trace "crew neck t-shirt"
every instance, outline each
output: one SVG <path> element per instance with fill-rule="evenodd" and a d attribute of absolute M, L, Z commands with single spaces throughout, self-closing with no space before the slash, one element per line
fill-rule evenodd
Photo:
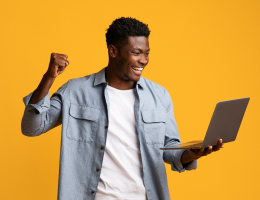
<path fill-rule="evenodd" d="M 107 86 L 107 90 L 110 104 L 109 125 L 107 134 L 106 145 L 103 161 L 100 178 L 95 200 L 146 200 L 146 192 L 143 181 L 142 166 L 139 144 L 139 140 L 137 135 L 135 117 L 134 113 L 135 93 L 134 89 L 126 90 L 119 90 L 110 86 Z"/>

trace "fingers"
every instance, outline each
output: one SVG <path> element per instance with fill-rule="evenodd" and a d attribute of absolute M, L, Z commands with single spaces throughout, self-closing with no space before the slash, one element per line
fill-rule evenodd
<path fill-rule="evenodd" d="M 222 143 L 222 139 L 219 139 L 217 145 L 213 147 L 214 152 L 215 151 L 218 151 L 219 149 L 224 147 L 224 144 Z"/>
<path fill-rule="evenodd" d="M 206 151 L 206 155 L 210 154 L 211 152 L 212 154 L 213 147 L 211 146 L 209 147 L 208 147 Z"/>
<path fill-rule="evenodd" d="M 54 65 L 58 65 L 62 67 L 66 67 L 69 63 L 68 61 L 60 58 L 61 59 L 56 59 L 54 63 L 56 64 Z"/>
<path fill-rule="evenodd" d="M 46 73 L 47 73 L 49 77 L 55 78 L 64 71 L 67 66 L 69 65 L 69 61 L 67 60 L 68 56 L 64 54 L 52 53 L 51 55 L 50 64 L 49 62 L 49 67 Z"/>
<path fill-rule="evenodd" d="M 210 146 L 209 147 L 201 149 L 200 152 L 200 156 L 206 156 L 211 153 L 212 153 L 213 149 L 213 148 L 214 147 Z"/>
<path fill-rule="evenodd" d="M 69 61 L 67 60 L 68 56 L 64 54 L 52 53 L 51 56 L 51 64 L 52 62 L 55 66 L 59 68 L 59 70 L 64 70 L 65 67 L 69 65 Z"/>
<path fill-rule="evenodd" d="M 199 154 L 201 157 L 204 153 L 204 150 L 206 149 L 203 148 L 199 150 Z"/>
<path fill-rule="evenodd" d="M 68 57 L 67 55 L 63 54 L 58 54 L 58 55 L 66 60 Z"/>
<path fill-rule="evenodd" d="M 67 60 L 67 56 L 61 55 L 63 56 L 59 56 L 57 59 L 57 62 L 60 62 L 57 64 L 61 65 L 60 64 L 64 66 L 65 66 L 69 65 L 69 61 Z"/>
<path fill-rule="evenodd" d="M 66 61 L 60 59 L 56 59 L 53 64 L 54 64 L 54 70 L 59 74 L 61 74 L 65 69 L 67 65 L 66 66 Z"/>
<path fill-rule="evenodd" d="M 60 57 L 64 57 L 62 58 L 66 59 L 69 57 L 67 55 L 63 54 L 56 53 L 52 53 L 51 56 L 51 58 Z"/>
<path fill-rule="evenodd" d="M 214 147 L 210 146 L 206 148 L 196 149 L 190 149 L 187 151 L 191 152 L 192 157 L 196 159 L 198 159 L 203 156 L 207 156 L 208 154 L 212 153 L 213 149 L 213 148 Z"/>
<path fill-rule="evenodd" d="M 63 55 L 59 57 L 61 58 L 59 59 L 62 59 L 62 61 L 65 61 L 65 65 L 68 66 L 69 64 L 69 60 L 68 62 L 67 57 L 69 56 Z"/>
<path fill-rule="evenodd" d="M 190 149 L 187 151 L 191 152 L 192 156 L 197 159 L 203 156 L 207 156 L 207 155 L 212 153 L 214 151 L 218 151 L 219 149 L 224 147 L 223 142 L 222 144 L 222 139 L 219 139 L 218 143 L 214 147 L 212 146 L 206 147 L 208 148 L 194 149 Z"/>
<path fill-rule="evenodd" d="M 189 150 L 192 154 L 194 158 L 199 159 L 200 157 L 205 156 L 211 153 L 212 153 L 212 146 L 210 146 L 210 147 L 198 149 L 189 149 Z"/>
<path fill-rule="evenodd" d="M 68 66 L 69 62 L 68 59 L 67 61 L 68 56 L 64 54 L 52 53 L 51 55 L 51 59 L 55 64 L 59 64 L 59 61 L 65 61 Z"/>

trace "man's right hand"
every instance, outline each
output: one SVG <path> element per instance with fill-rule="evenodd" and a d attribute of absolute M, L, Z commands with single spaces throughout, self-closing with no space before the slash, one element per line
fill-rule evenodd
<path fill-rule="evenodd" d="M 63 54 L 53 53 L 52 52 L 51 57 L 48 70 L 47 69 L 46 75 L 51 78 L 55 78 L 59 75 L 64 72 L 66 67 L 69 65 L 69 61 L 67 60 L 68 56 Z"/>
<path fill-rule="evenodd" d="M 67 55 L 55 53 L 53 53 L 52 52 L 48 70 L 47 71 L 44 75 L 40 83 L 37 88 L 34 92 L 31 98 L 29 103 L 31 104 L 35 104 L 39 102 L 43 97 L 47 95 L 55 79 L 59 74 L 63 73 L 65 69 L 68 65 L 69 63 L 67 59 L 68 57 Z"/>

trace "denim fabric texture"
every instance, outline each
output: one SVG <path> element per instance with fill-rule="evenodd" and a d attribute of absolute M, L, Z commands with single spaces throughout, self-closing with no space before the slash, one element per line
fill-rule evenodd
<path fill-rule="evenodd" d="M 22 133 L 27 136 L 38 136 L 57 126 L 62 124 L 60 160 L 58 200 L 94 200 L 102 168 L 102 164 L 106 143 L 106 136 L 109 124 L 109 103 L 108 94 L 106 88 L 107 83 L 105 79 L 105 68 L 99 72 L 88 76 L 70 80 L 66 83 L 50 98 L 48 94 L 40 101 L 36 104 L 28 104 L 33 93 L 30 94 L 23 99 L 26 107 L 24 113 L 22 121 Z M 160 150 L 159 148 L 165 146 L 169 146 L 180 142 L 178 131 L 174 115 L 173 107 L 170 95 L 165 88 L 145 78 L 141 77 L 137 83 L 135 89 L 136 98 L 134 108 L 136 123 L 136 128 L 140 144 L 141 157 L 143 168 L 143 179 L 147 194 L 148 200 L 169 200 L 170 198 L 164 161 L 170 164 L 173 171 L 183 172 L 197 168 L 197 160 L 184 165 L 180 161 L 183 151 L 185 150 Z"/>

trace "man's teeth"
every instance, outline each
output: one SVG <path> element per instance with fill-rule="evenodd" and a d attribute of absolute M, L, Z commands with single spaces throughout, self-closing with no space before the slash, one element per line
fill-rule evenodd
<path fill-rule="evenodd" d="M 144 70 L 142 69 L 144 68 L 137 68 L 133 67 L 133 69 L 140 71 Z"/>

